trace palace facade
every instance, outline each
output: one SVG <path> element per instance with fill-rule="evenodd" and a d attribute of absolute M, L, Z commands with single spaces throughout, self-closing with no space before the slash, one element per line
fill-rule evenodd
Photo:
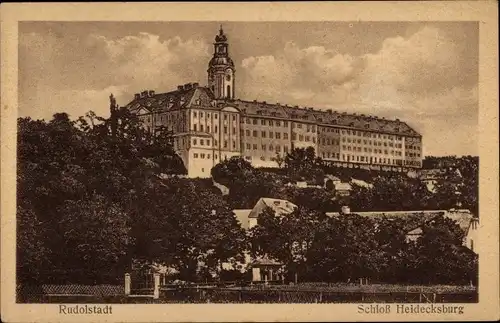
<path fill-rule="evenodd" d="M 257 167 L 278 167 L 277 156 L 283 157 L 294 148 L 313 147 L 317 155 L 333 165 L 345 167 L 358 167 L 381 170 L 406 171 L 422 166 L 422 136 L 407 124 L 399 119 L 392 120 L 361 114 L 323 110 L 307 107 L 290 106 L 285 104 L 242 100 L 236 99 L 235 74 L 235 66 L 229 55 L 229 44 L 226 36 L 221 28 L 215 39 L 213 56 L 208 65 L 208 86 L 201 86 L 197 83 L 190 83 L 178 86 L 176 90 L 165 93 L 157 93 L 151 90 L 135 94 L 134 98 L 126 107 L 140 118 L 147 129 L 151 130 L 162 125 L 174 132 L 174 147 L 186 166 L 189 177 L 210 177 L 211 168 L 222 160 L 237 156 L 241 156 Z"/>

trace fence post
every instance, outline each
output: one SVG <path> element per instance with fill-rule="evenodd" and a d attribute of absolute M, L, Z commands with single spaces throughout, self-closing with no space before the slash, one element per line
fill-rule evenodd
<path fill-rule="evenodd" d="M 159 297 L 159 293 L 160 277 L 159 273 L 154 273 L 154 290 L 153 297 L 154 299 L 158 299 Z"/>
<path fill-rule="evenodd" d="M 124 287 L 125 291 L 125 295 L 130 295 L 131 291 L 131 277 L 129 273 L 126 273 L 125 276 L 125 285 Z"/>

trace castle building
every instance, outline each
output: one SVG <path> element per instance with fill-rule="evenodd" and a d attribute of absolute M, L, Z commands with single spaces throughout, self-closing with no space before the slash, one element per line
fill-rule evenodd
<path fill-rule="evenodd" d="M 208 86 L 201 86 L 197 83 L 190 83 L 178 86 L 176 90 L 165 93 L 156 93 L 150 90 L 135 94 L 134 98 L 126 107 L 140 118 L 147 129 L 151 130 L 163 125 L 174 133 L 174 147 L 186 166 L 189 177 L 210 177 L 211 168 L 222 160 L 237 156 L 241 156 L 257 167 L 278 167 L 276 160 L 277 156 L 283 157 L 294 148 L 313 147 L 317 155 L 333 165 L 344 167 L 358 167 L 380 170 L 407 171 L 411 169 L 420 168 L 422 164 L 422 136 L 407 124 L 399 119 L 393 120 L 360 114 L 293 106 L 282 104 L 236 99 L 235 66 L 230 56 L 228 39 L 221 27 L 219 34 L 215 36 L 214 53 L 208 65 Z"/>

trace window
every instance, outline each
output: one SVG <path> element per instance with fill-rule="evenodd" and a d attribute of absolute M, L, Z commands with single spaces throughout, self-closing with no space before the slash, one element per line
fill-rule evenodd
<path fill-rule="evenodd" d="M 209 154 L 207 154 L 207 159 L 210 159 L 211 155 Z"/>
<path fill-rule="evenodd" d="M 197 139 L 193 139 L 193 145 L 197 145 Z"/>
<path fill-rule="evenodd" d="M 200 156 L 200 158 L 204 159 L 205 158 L 205 154 L 203 153 L 201 153 Z"/>
<path fill-rule="evenodd" d="M 224 134 L 227 134 L 228 131 L 227 126 L 224 126 Z"/>
<path fill-rule="evenodd" d="M 232 144 L 234 150 L 236 147 L 236 143 L 233 139 Z"/>
<path fill-rule="evenodd" d="M 204 117 L 203 116 L 203 112 L 200 112 L 200 118 Z"/>
<path fill-rule="evenodd" d="M 271 144 L 269 147 L 269 151 L 273 151 L 273 147 L 274 148 Z"/>
<path fill-rule="evenodd" d="M 227 114 L 224 114 L 224 120 L 227 120 Z"/>
<path fill-rule="evenodd" d="M 263 156 L 262 156 L 259 158 L 263 161 L 265 161 L 265 157 Z"/>
<path fill-rule="evenodd" d="M 207 139 L 207 145 L 210 146 L 210 141 L 211 140 Z"/>
<path fill-rule="evenodd" d="M 262 150 L 264 150 L 265 151 L 266 149 L 266 145 L 263 144 L 262 146 Z"/>
<path fill-rule="evenodd" d="M 316 130 L 316 126 L 314 125 L 312 125 L 312 132 L 315 132 Z"/>
<path fill-rule="evenodd" d="M 257 137 L 257 132 L 255 129 L 253 132 L 253 137 Z"/>
<path fill-rule="evenodd" d="M 204 130 L 204 126 L 202 125 L 200 125 L 200 131 L 203 132 Z"/>
<path fill-rule="evenodd" d="M 257 123 L 257 119 L 254 119 L 252 120 L 254 125 L 258 124 Z"/>
<path fill-rule="evenodd" d="M 197 131 L 197 124 L 194 124 L 193 127 L 194 127 L 194 131 Z"/>
<path fill-rule="evenodd" d="M 261 133 L 262 138 L 266 138 L 266 133 L 267 132 L 263 131 Z"/>
<path fill-rule="evenodd" d="M 234 114 L 232 117 L 233 122 L 234 121 L 236 121 L 236 117 Z"/>
<path fill-rule="evenodd" d="M 283 135 L 284 139 L 288 139 L 288 133 L 284 133 L 284 137 Z"/>
<path fill-rule="evenodd" d="M 248 142 L 246 145 L 246 149 L 250 150 L 251 148 L 251 146 Z"/>
<path fill-rule="evenodd" d="M 310 137 L 309 136 L 305 136 L 305 141 L 310 141 Z"/>
<path fill-rule="evenodd" d="M 193 117 L 195 117 L 196 119 L 197 115 L 196 111 L 195 110 L 193 113 Z"/>
<path fill-rule="evenodd" d="M 214 115 L 215 120 L 216 119 L 218 118 L 218 114 L 216 112 Z M 217 157 L 216 156 L 216 158 L 217 158 Z"/>
<path fill-rule="evenodd" d="M 261 125 L 265 125 L 265 120 L 263 119 L 261 119 Z"/>
<path fill-rule="evenodd" d="M 248 118 L 245 118 L 245 122 L 246 124 L 250 124 L 250 118 L 246 117 Z"/>
<path fill-rule="evenodd" d="M 280 121 L 276 121 L 276 126 L 281 126 L 281 122 Z"/>
<path fill-rule="evenodd" d="M 297 124 L 297 128 L 301 129 L 302 128 L 302 124 L 298 123 L 300 124 Z"/>
<path fill-rule="evenodd" d="M 207 126 L 207 132 L 210 132 L 210 126 Z"/>
<path fill-rule="evenodd" d="M 218 144 L 217 140 L 214 140 L 214 146 L 217 146 Z"/>
<path fill-rule="evenodd" d="M 203 146 L 204 144 L 204 140 L 202 139 L 200 139 L 200 145 Z"/>
<path fill-rule="evenodd" d="M 253 144 L 253 149 L 256 150 L 257 150 L 257 144 Z"/>
<path fill-rule="evenodd" d="M 275 148 L 276 152 L 280 152 L 281 148 L 278 144 Z"/>
<path fill-rule="evenodd" d="M 273 120 L 269 120 L 269 126 L 273 126 Z"/>
<path fill-rule="evenodd" d="M 276 139 L 281 139 L 281 133 L 280 132 L 276 132 L 275 135 Z"/>
<path fill-rule="evenodd" d="M 233 135 L 236 134 L 236 129 L 237 128 L 233 127 L 233 133 L 232 131 Z"/>
<path fill-rule="evenodd" d="M 316 139 L 317 138 L 313 137 L 312 138 L 313 143 L 316 143 Z"/>
<path fill-rule="evenodd" d="M 288 153 L 289 149 L 288 146 L 284 146 L 284 152 L 287 153 Z"/>
<path fill-rule="evenodd" d="M 299 135 L 299 141 L 303 141 L 303 135 Z"/>
<path fill-rule="evenodd" d="M 218 155 L 217 154 L 213 156 L 215 157 L 213 158 L 218 159 Z"/>
<path fill-rule="evenodd" d="M 288 121 L 284 121 L 283 124 L 284 127 L 288 127 Z"/>
<path fill-rule="evenodd" d="M 250 134 L 250 130 L 246 130 L 246 136 L 248 136 L 249 138 Z"/>
<path fill-rule="evenodd" d="M 193 156 L 193 158 L 198 158 L 198 154 L 196 153 L 194 153 Z"/>
<path fill-rule="evenodd" d="M 227 148 L 228 144 L 227 141 L 224 141 L 224 148 Z"/>
<path fill-rule="evenodd" d="M 307 125 L 306 130 L 306 132 L 310 132 L 310 127 L 311 126 Z"/>
<path fill-rule="evenodd" d="M 274 133 L 270 131 L 269 134 L 269 138 L 271 138 L 271 140 L 274 136 Z"/>

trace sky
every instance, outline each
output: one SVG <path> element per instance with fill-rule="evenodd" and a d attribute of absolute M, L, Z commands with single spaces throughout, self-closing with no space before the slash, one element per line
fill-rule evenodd
<path fill-rule="evenodd" d="M 478 24 L 473 22 L 222 22 L 223 28 L 229 39 L 229 52 L 236 66 L 236 98 L 359 113 L 403 120 L 422 134 L 424 155 L 478 155 Z M 181 84 L 196 82 L 206 86 L 208 63 L 213 53 L 213 42 L 219 28 L 220 22 L 20 22 L 19 27 L 19 116 L 49 120 L 55 112 L 65 112 L 75 119 L 91 110 L 103 117 L 109 116 L 109 96 L 112 92 L 121 106 L 133 100 L 134 93 L 152 89 L 158 93 L 171 91 Z"/>

